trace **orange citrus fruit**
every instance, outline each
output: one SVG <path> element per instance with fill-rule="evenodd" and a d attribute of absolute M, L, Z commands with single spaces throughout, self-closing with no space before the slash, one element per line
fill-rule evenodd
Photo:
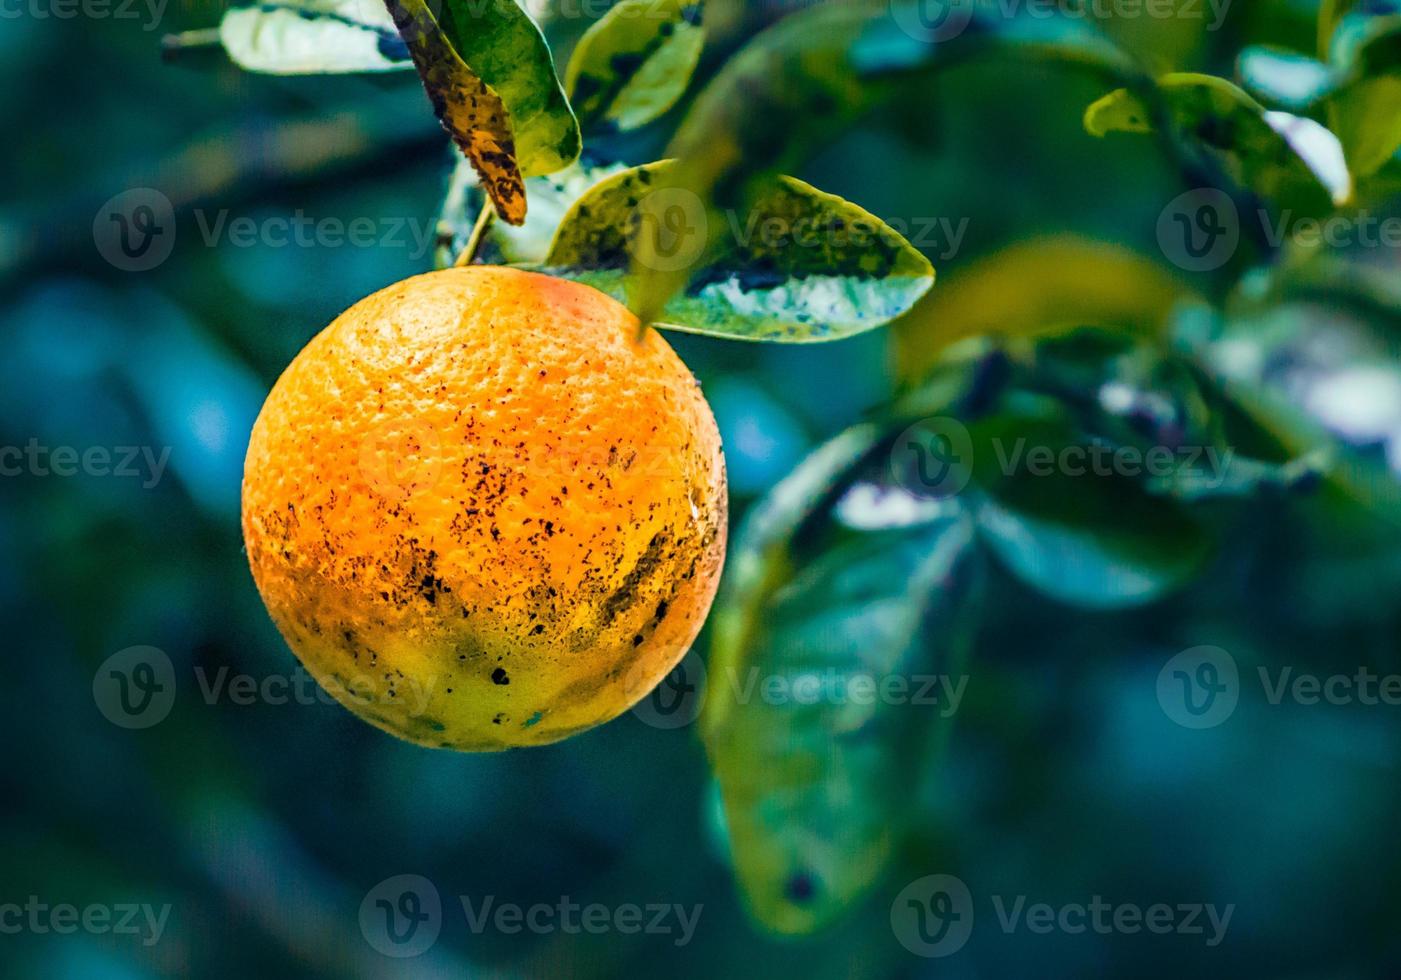
<path fill-rule="evenodd" d="M 356 304 L 307 345 L 272 389 L 252 432 L 243 482 L 243 532 L 253 577 L 277 627 L 311 674 L 340 701 L 367 721 L 415 743 L 462 750 L 490 750 L 556 741 L 621 715 L 665 677 L 693 643 L 713 599 L 723 561 L 727 516 L 724 460 L 714 419 L 693 375 L 656 331 L 636 342 L 638 321 L 617 301 L 585 285 L 511 269 L 479 266 L 436 272 L 397 283 Z"/>

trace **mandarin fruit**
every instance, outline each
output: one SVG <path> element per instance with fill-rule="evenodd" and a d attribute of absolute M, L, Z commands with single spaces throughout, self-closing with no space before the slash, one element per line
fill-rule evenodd
<path fill-rule="evenodd" d="M 714 419 L 693 375 L 655 330 L 636 342 L 638 323 L 623 305 L 590 287 L 515 269 L 475 266 L 432 273 L 397 283 L 354 305 L 307 345 L 275 384 L 253 428 L 243 482 L 243 531 L 252 574 L 275 624 L 310 673 L 343 704 L 370 723 L 418 744 L 471 751 L 553 742 L 615 718 L 648 693 L 681 660 L 703 624 L 716 590 L 724 554 L 727 514 L 724 460 Z"/>

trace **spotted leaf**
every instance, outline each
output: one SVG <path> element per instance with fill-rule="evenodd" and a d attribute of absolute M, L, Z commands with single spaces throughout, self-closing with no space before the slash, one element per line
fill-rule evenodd
<path fill-rule="evenodd" d="M 904 314 L 934 283 L 934 271 L 927 259 L 888 225 L 855 205 L 790 177 L 778 178 L 748 211 L 712 216 L 695 196 L 679 188 L 655 191 L 673 164 L 662 162 L 626 170 L 594 186 L 564 217 L 545 264 L 552 273 L 584 282 L 624 300 L 631 285 L 630 263 L 643 240 L 651 243 L 655 260 L 672 266 L 697 264 L 688 289 L 668 300 L 655 324 L 661 328 L 747 340 L 810 342 L 838 339 L 876 327 Z"/>
<path fill-rule="evenodd" d="M 385 0 L 442 124 L 476 169 L 498 213 L 508 223 L 521 225 L 527 212 L 524 178 L 561 170 L 578 157 L 581 145 L 578 125 L 556 77 L 552 57 L 538 26 L 513 2 L 499 2 L 484 6 L 467 0 L 445 0 L 436 11 L 426 0 Z"/>
<path fill-rule="evenodd" d="M 862 426 L 841 435 L 807 460 L 754 509 L 732 548 L 732 563 L 715 612 L 704 729 L 720 791 L 736 874 L 752 914 L 768 928 L 793 935 L 813 932 L 842 914 L 878 879 L 913 814 L 910 799 L 952 714 L 974 610 L 978 566 L 970 522 L 955 501 L 923 501 L 884 481 L 885 440 L 876 426 Z"/>

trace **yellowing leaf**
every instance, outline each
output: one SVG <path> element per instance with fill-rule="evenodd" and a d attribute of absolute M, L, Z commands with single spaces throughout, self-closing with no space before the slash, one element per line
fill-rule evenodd
<path fill-rule="evenodd" d="M 477 171 L 500 217 L 513 224 L 523 224 L 526 212 L 524 180 L 517 162 L 512 130 L 504 104 L 492 89 L 467 67 L 449 42 L 424 0 L 386 0 L 399 32 L 406 42 L 440 122 Z"/>
<path fill-rule="evenodd" d="M 476 169 L 500 217 L 511 224 L 521 225 L 527 212 L 524 177 L 552 172 L 568 165 L 580 154 L 580 138 L 577 123 L 555 76 L 552 57 L 538 28 L 513 0 L 503 0 L 484 6 L 471 0 L 445 0 L 437 14 L 425 0 L 385 0 L 441 123 Z"/>

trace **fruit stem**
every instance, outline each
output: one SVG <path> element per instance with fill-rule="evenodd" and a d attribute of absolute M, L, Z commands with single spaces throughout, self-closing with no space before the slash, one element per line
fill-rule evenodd
<path fill-rule="evenodd" d="M 490 199 L 485 198 L 477 219 L 466 245 L 454 263 L 455 267 L 462 267 L 470 265 L 476 258 L 488 232 L 496 216 L 496 211 Z"/>
<path fill-rule="evenodd" d="M 169 61 L 183 51 L 217 46 L 222 43 L 219 28 L 210 28 L 163 35 L 161 42 L 161 52 L 163 60 Z"/>

